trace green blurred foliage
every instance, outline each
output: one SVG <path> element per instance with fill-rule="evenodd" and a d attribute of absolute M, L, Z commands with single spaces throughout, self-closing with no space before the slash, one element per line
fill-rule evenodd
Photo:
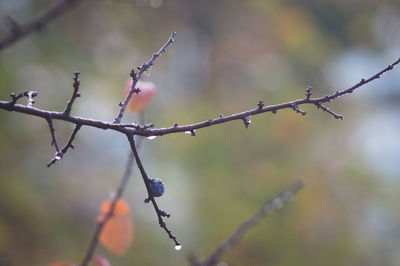
<path fill-rule="evenodd" d="M 113 265 L 186 265 L 186 254 L 193 252 L 201 258 L 205 257 L 242 222 L 249 217 L 268 199 L 299 177 L 305 182 L 305 187 L 290 204 L 252 229 L 240 242 L 221 258 L 231 265 L 400 265 L 400 213 L 398 208 L 400 168 L 397 163 L 400 147 L 397 136 L 399 127 L 399 75 L 397 68 L 381 80 L 329 105 L 346 118 L 340 122 L 311 106 L 303 107 L 309 114 L 302 116 L 290 110 L 253 117 L 249 130 L 239 121 L 198 130 L 196 138 L 183 134 L 169 135 L 145 142 L 142 150 L 143 162 L 150 176 L 161 177 L 166 185 L 166 194 L 158 200 L 160 207 L 173 215 L 166 222 L 184 246 L 180 252 L 173 250 L 173 244 L 159 227 L 153 209 L 142 202 L 147 194 L 136 169 L 123 197 L 131 204 L 134 224 L 134 241 L 127 254 L 119 258 L 99 246 L 97 252 L 107 257 Z M 311 85 L 317 97 L 353 84 L 363 77 L 374 73 L 399 56 L 398 36 L 395 32 L 400 24 L 400 6 L 398 1 L 342 1 L 272 1 L 252 0 L 246 1 L 86 0 L 47 26 L 0 53 L 0 99 L 5 100 L 11 92 L 35 88 L 39 93 L 35 106 L 46 109 L 63 110 L 72 90 L 72 71 L 81 71 L 81 96 L 73 107 L 73 115 L 113 121 L 131 68 L 141 64 L 166 41 L 172 30 L 178 31 L 176 41 L 156 63 L 148 77 L 157 85 L 158 91 L 146 114 L 146 120 L 160 127 L 197 122 L 254 108 L 261 98 L 268 105 L 303 97 L 306 86 Z M 61 260 L 79 262 L 88 246 L 100 204 L 117 185 L 123 173 L 129 146 L 125 138 L 116 133 L 83 128 L 75 141 L 76 150 L 70 150 L 60 162 L 48 169 L 46 164 L 54 154 L 47 123 L 38 118 L 0 111 L 0 265 L 42 265 Z M 27 22 L 53 1 L 16 0 L 0 2 L 0 16 L 10 15 L 22 23 Z M 56 122 L 56 135 L 63 145 L 72 131 L 72 125 Z M 124 122 L 133 122 L 139 119 L 133 114 L 126 114 Z M 0 25 L 0 35 L 7 34 L 7 27 Z"/>

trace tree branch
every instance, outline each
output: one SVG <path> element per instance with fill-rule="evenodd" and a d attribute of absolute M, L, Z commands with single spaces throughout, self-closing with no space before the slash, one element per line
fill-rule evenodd
<path fill-rule="evenodd" d="M 130 74 L 133 80 L 132 85 L 123 103 L 120 103 L 120 110 L 118 114 L 113 123 L 118 124 L 121 122 L 122 117 L 129 102 L 134 92 L 135 93 L 140 93 L 140 89 L 136 89 L 136 85 L 141 76 L 148 68 L 152 66 L 157 57 L 164 53 L 167 47 L 174 42 L 174 37 L 175 39 L 176 33 L 172 31 L 171 35 L 166 43 L 162 46 L 158 52 L 153 54 L 152 58 L 150 59 L 145 63 L 139 67 L 138 68 L 138 73 L 135 73 L 134 69 L 133 68 Z"/>
<path fill-rule="evenodd" d="M 133 136 L 133 135 L 128 134 L 127 136 L 131 146 L 131 148 L 135 157 L 136 161 L 136 163 L 139 169 L 146 187 L 148 194 L 148 198 L 144 201 L 147 203 L 151 201 L 156 212 L 158 219 L 160 227 L 164 229 L 168 235 L 170 239 L 172 239 L 173 240 L 175 244 L 175 248 L 179 250 L 181 246 L 181 245 L 177 240 L 177 239 L 167 227 L 165 221 L 164 223 L 163 217 L 165 217 L 169 218 L 171 214 L 169 214 L 164 211 L 160 210 L 151 192 L 150 185 L 150 181 L 139 157 Z"/>
<path fill-rule="evenodd" d="M 272 215 L 275 210 L 281 208 L 292 199 L 293 195 L 300 190 L 303 186 L 303 181 L 297 180 L 279 194 L 268 201 L 252 216 L 244 222 L 224 241 L 213 251 L 211 255 L 202 262 L 198 262 L 196 258 L 194 257 L 189 258 L 190 262 L 193 266 L 209 266 L 217 264 L 220 256 L 229 249 L 236 244 L 247 231 L 252 227 L 258 224 L 260 220 L 268 216 Z"/>
<path fill-rule="evenodd" d="M 0 101 L 0 109 L 18 112 L 48 119 L 48 118 L 70 122 L 76 124 L 94 127 L 106 130 L 108 129 L 117 131 L 123 133 L 148 137 L 153 136 L 159 136 L 181 132 L 191 133 L 193 136 L 197 129 L 208 127 L 236 120 L 246 120 L 250 122 L 249 118 L 253 115 L 269 112 L 275 113 L 279 110 L 288 108 L 303 112 L 297 107 L 306 104 L 312 104 L 317 106 L 328 112 L 337 118 L 343 117 L 337 114 L 333 115 L 333 111 L 324 108 L 325 106 L 321 107 L 322 103 L 330 102 L 337 98 L 351 93 L 358 88 L 379 78 L 385 73 L 391 70 L 400 63 L 400 58 L 393 63 L 367 79 L 361 79 L 361 81 L 351 87 L 323 97 L 315 98 L 311 98 L 311 88 L 307 87 L 305 98 L 274 105 L 265 106 L 259 102 L 257 108 L 224 117 L 222 114 L 217 118 L 189 125 L 180 126 L 176 123 L 172 126 L 168 128 L 159 128 L 154 129 L 152 124 L 148 125 L 140 125 L 136 123 L 128 124 L 119 124 L 87 118 L 72 116 L 66 116 L 64 112 L 60 112 L 44 110 L 24 105 L 16 104 L 15 94 L 11 101 Z"/>
<path fill-rule="evenodd" d="M 74 72 L 74 78 L 73 89 L 74 87 L 73 93 L 70 100 L 68 101 L 66 109 L 64 111 L 64 115 L 69 116 L 71 111 L 72 105 L 76 98 L 80 97 L 81 96 L 79 92 L 78 93 L 80 83 L 79 76 L 80 72 Z"/>
<path fill-rule="evenodd" d="M 9 34 L 3 37 L 0 41 L 0 51 L 12 45 L 16 42 L 32 32 L 41 30 L 48 23 L 59 16 L 75 4 L 79 2 L 79 0 L 61 0 L 51 6 L 41 15 L 31 22 L 24 25 L 20 25 L 14 20 L 8 16 L 7 21 L 10 26 L 10 30 Z"/>

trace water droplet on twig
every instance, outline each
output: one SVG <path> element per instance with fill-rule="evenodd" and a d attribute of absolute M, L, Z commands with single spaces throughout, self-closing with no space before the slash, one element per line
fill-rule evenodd
<path fill-rule="evenodd" d="M 152 140 L 158 137 L 156 136 L 149 136 L 145 138 L 149 139 L 147 140 Z"/>
<path fill-rule="evenodd" d="M 186 131 L 183 133 L 191 135 L 192 136 L 196 136 L 195 132 L 197 131 L 195 130 L 190 130 Z"/>
<path fill-rule="evenodd" d="M 176 244 L 174 248 L 176 248 L 174 249 L 178 251 L 181 250 L 182 246 L 178 244 L 177 246 Z"/>

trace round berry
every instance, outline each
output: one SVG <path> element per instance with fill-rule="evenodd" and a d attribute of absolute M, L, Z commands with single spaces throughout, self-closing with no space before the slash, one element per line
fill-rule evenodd
<path fill-rule="evenodd" d="M 153 178 L 149 180 L 150 189 L 151 195 L 155 197 L 159 197 L 163 195 L 165 188 L 164 190 L 164 185 L 161 180 L 160 178 Z"/>

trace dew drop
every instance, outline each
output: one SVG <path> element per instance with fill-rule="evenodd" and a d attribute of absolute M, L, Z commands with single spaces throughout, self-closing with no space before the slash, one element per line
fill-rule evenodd
<path fill-rule="evenodd" d="M 196 136 L 196 130 L 194 129 L 195 130 L 190 130 L 183 132 L 186 134 L 188 134 L 192 136 Z"/>
<path fill-rule="evenodd" d="M 181 250 L 182 246 L 178 244 L 177 246 L 176 244 L 174 248 L 176 248 L 174 249 L 178 251 Z"/>
<path fill-rule="evenodd" d="M 60 160 L 62 158 L 58 155 L 56 156 L 55 157 L 56 160 Z"/>
<path fill-rule="evenodd" d="M 158 137 L 156 136 L 148 136 L 147 138 L 148 140 L 152 140 Z"/>

